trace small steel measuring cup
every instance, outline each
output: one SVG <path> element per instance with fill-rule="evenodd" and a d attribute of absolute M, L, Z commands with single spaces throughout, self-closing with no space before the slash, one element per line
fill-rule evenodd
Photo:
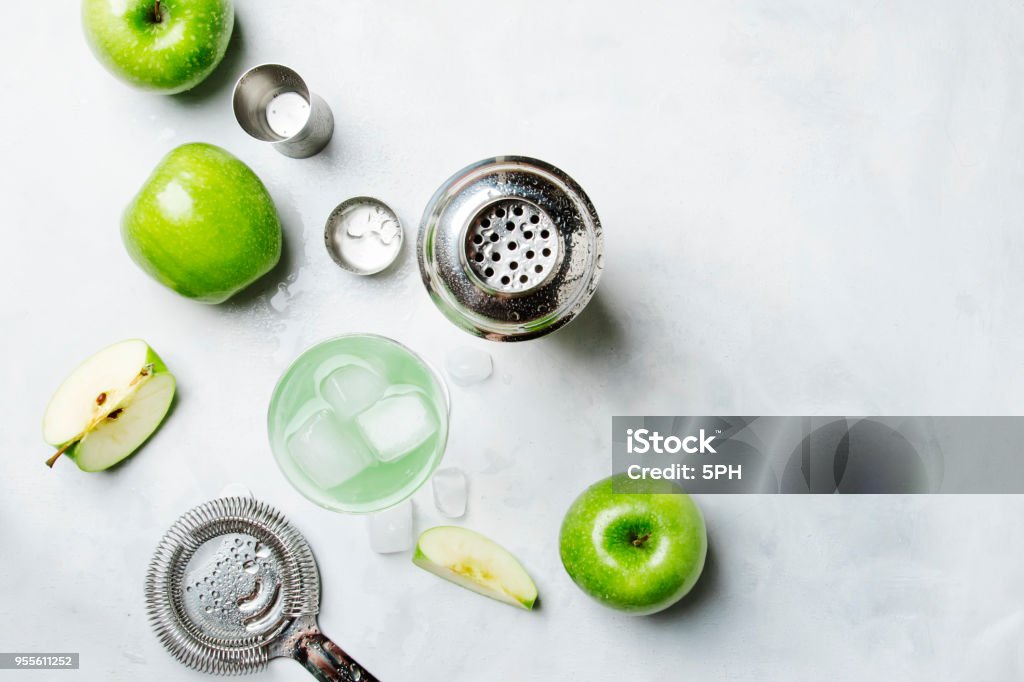
<path fill-rule="evenodd" d="M 250 136 L 265 142 L 270 142 L 277 151 L 290 158 L 305 158 L 318 154 L 332 138 L 334 124 L 332 112 L 324 100 L 311 92 L 305 82 L 294 70 L 280 64 L 264 64 L 251 69 L 241 76 L 235 86 L 233 96 L 233 110 L 238 123 Z"/>

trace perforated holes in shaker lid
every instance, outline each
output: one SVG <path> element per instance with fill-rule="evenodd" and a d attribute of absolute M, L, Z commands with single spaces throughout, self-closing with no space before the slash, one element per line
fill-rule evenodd
<path fill-rule="evenodd" d="M 498 157 L 473 164 L 453 176 L 436 192 L 424 212 L 417 248 L 422 279 L 436 304 L 449 319 L 467 331 L 497 341 L 515 341 L 538 337 L 560 328 L 576 316 L 594 295 L 602 269 L 603 236 L 597 213 L 583 190 L 564 172 L 544 162 L 524 157 Z"/>

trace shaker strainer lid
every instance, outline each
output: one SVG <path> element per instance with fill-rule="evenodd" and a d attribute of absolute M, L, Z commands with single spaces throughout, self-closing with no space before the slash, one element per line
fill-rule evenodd
<path fill-rule="evenodd" d="M 564 171 L 542 161 L 526 157 L 504 156 L 483 160 L 456 173 L 439 188 L 425 209 L 418 239 L 418 259 L 423 281 L 437 306 L 455 324 L 476 335 L 499 341 L 525 340 L 547 334 L 569 322 L 585 307 L 595 292 L 603 266 L 603 234 L 597 214 L 585 192 Z"/>

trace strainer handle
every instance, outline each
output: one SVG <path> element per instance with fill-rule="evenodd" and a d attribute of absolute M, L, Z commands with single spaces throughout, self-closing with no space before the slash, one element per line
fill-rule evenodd
<path fill-rule="evenodd" d="M 292 653 L 292 657 L 299 661 L 313 676 L 322 682 L 381 682 L 367 671 L 336 644 L 317 629 L 305 632 L 300 636 Z"/>

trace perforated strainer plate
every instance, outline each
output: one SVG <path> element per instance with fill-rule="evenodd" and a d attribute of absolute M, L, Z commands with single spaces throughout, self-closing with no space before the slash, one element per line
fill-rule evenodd
<path fill-rule="evenodd" d="M 555 273 L 562 251 L 556 228 L 549 217 L 537 206 L 524 200 L 513 199 L 496 202 L 484 208 L 471 223 L 467 233 L 466 252 L 471 270 L 484 286 L 504 294 L 527 292 L 541 286 Z"/>
<path fill-rule="evenodd" d="M 563 171 L 536 159 L 508 156 L 484 160 L 453 175 L 435 194 L 424 212 L 417 248 L 422 279 L 436 304 L 447 317 L 467 331 L 493 340 L 508 341 L 525 340 L 549 333 L 571 321 L 588 303 L 596 289 L 603 266 L 603 234 L 596 212 L 583 190 Z"/>
<path fill-rule="evenodd" d="M 371 682 L 375 679 L 319 631 L 316 622 L 320 596 L 319 573 L 307 541 L 274 508 L 245 496 L 217 499 L 194 508 L 179 518 L 159 543 L 146 577 L 146 603 L 149 620 L 162 644 L 180 661 L 191 668 L 214 674 L 240 674 L 261 670 L 271 658 L 285 656 L 298 660 L 319 679 L 352 682 Z"/>

